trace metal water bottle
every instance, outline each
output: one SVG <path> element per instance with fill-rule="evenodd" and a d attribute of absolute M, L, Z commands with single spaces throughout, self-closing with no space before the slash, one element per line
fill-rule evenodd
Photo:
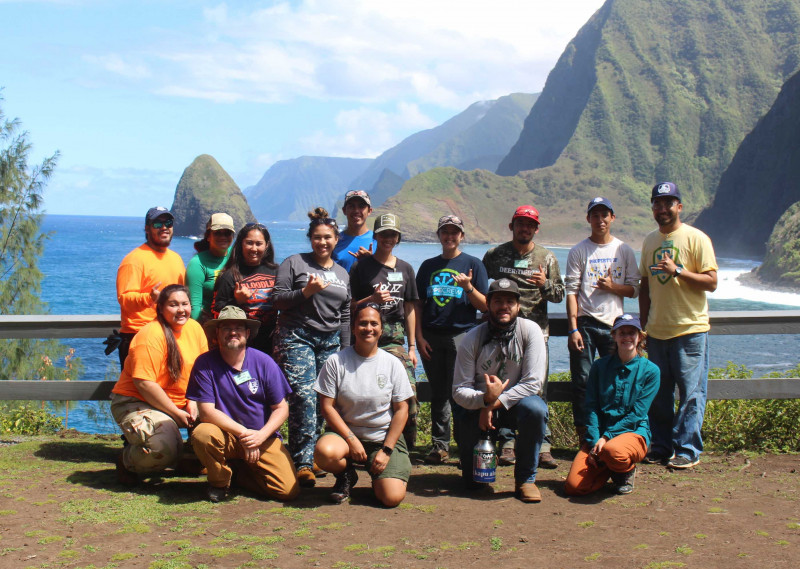
<path fill-rule="evenodd" d="M 475 446 L 473 450 L 473 481 L 480 483 L 490 483 L 495 482 L 497 459 L 494 446 L 492 442 L 488 430 L 481 433 L 481 438 Z"/>

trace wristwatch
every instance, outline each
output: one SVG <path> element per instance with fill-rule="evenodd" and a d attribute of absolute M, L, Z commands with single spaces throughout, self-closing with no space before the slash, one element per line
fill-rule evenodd
<path fill-rule="evenodd" d="M 677 278 L 682 272 L 682 267 L 678 266 L 676 266 L 674 277 Z"/>
<path fill-rule="evenodd" d="M 382 451 L 388 456 L 390 456 L 393 452 L 394 449 L 390 447 L 384 445 L 382 448 Z"/>

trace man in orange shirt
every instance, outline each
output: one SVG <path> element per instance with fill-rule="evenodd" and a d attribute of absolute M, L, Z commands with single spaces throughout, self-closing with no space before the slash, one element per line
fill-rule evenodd
<path fill-rule="evenodd" d="M 180 255 L 168 249 L 172 239 L 174 217 L 165 207 L 153 207 L 148 210 L 145 221 L 145 242 L 125 256 L 118 269 L 116 283 L 118 301 L 121 308 L 121 320 L 119 354 L 120 364 L 123 368 L 131 341 L 136 332 L 156 317 L 155 305 L 161 290 L 169 284 L 184 284 L 185 267 Z"/>

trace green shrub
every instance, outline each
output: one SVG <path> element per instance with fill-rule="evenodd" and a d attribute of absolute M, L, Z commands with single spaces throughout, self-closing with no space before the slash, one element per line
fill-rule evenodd
<path fill-rule="evenodd" d="M 63 421 L 61 417 L 54 416 L 48 409 L 33 403 L 24 402 L 20 403 L 1 402 L 0 407 L 0 433 L 5 434 L 27 435 L 52 434 L 63 428 Z"/>

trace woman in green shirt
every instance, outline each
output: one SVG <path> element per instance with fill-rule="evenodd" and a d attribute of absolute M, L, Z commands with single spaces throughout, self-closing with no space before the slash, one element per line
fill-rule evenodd
<path fill-rule="evenodd" d="M 214 287 L 218 274 L 222 271 L 229 256 L 235 230 L 232 217 L 225 213 L 214 213 L 208 221 L 204 238 L 193 244 L 198 253 L 189 261 L 186 272 L 186 285 L 189 290 L 192 308 L 190 317 L 202 324 L 211 318 L 211 309 L 214 293 Z"/>

